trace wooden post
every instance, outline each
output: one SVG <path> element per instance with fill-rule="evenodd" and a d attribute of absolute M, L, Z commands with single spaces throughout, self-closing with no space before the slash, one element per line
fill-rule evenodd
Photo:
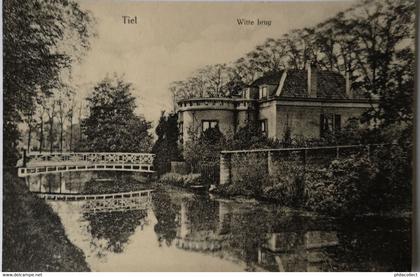
<path fill-rule="evenodd" d="M 339 148 L 337 145 L 336 150 L 336 157 L 338 160 L 339 156 Z"/>

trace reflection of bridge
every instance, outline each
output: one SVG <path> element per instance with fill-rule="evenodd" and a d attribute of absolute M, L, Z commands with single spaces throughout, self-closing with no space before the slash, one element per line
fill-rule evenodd
<path fill-rule="evenodd" d="M 142 210 L 148 209 L 151 205 L 151 196 L 152 190 L 143 190 L 139 191 L 125 192 L 119 193 L 97 194 L 88 194 L 84 195 L 80 194 L 62 194 L 40 193 L 36 193 L 39 197 L 47 200 L 64 201 L 83 201 L 82 209 L 84 213 L 93 213 L 114 212 L 119 211 Z"/>
<path fill-rule="evenodd" d="M 39 174 L 44 174 L 61 172 L 84 171 L 95 171 L 99 170 L 106 171 L 128 171 L 149 173 L 153 173 L 153 164 L 154 154 L 142 153 L 94 153 L 88 152 L 84 153 L 80 152 L 72 152 L 66 153 L 29 153 L 27 156 L 24 152 L 24 157 L 18 163 L 18 175 L 22 177 Z"/>

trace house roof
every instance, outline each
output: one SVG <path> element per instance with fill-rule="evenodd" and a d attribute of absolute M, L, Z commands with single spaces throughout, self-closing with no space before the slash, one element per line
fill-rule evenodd
<path fill-rule="evenodd" d="M 279 85 L 279 82 L 282 75 L 284 71 L 276 71 L 274 72 L 270 72 L 266 73 L 261 77 L 255 80 L 250 86 L 253 87 L 258 87 L 261 85 Z"/>
<path fill-rule="evenodd" d="M 308 97 L 307 84 L 307 78 L 308 74 L 306 70 L 298 70 L 294 69 L 294 70 L 272 72 L 266 73 L 263 77 L 259 78 L 252 83 L 250 87 L 258 87 L 262 85 L 269 85 L 276 86 L 272 93 L 270 96 L 274 97 L 282 80 L 282 75 L 286 72 L 279 97 Z M 330 71 L 316 70 L 317 78 L 317 98 L 338 99 L 346 99 L 345 88 L 345 79 L 341 74 Z"/>

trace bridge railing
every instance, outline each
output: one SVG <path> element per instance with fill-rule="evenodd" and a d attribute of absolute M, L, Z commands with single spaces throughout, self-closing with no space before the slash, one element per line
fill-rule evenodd
<path fill-rule="evenodd" d="M 22 159 L 18 161 L 17 165 L 18 169 L 18 176 L 23 177 L 30 175 L 75 171 L 94 171 L 98 170 L 103 171 L 130 171 L 152 173 L 154 172 L 153 166 L 154 154 L 144 153 L 121 153 L 111 152 L 107 153 L 85 152 L 71 152 L 35 153 L 24 154 Z"/>
<path fill-rule="evenodd" d="M 35 153 L 34 152 L 26 154 L 25 161 L 26 165 L 37 166 L 35 165 L 58 164 L 129 164 L 153 165 L 154 154 L 144 153 L 125 153 L 109 152 L 105 153 L 101 152 L 54 152 Z"/>

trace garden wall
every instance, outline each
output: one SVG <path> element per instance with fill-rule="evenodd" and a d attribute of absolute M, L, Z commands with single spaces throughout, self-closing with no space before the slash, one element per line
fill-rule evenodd
<path fill-rule="evenodd" d="M 317 170 L 326 167 L 335 159 L 348 157 L 353 154 L 371 151 L 372 145 L 349 145 L 347 146 L 317 147 L 307 148 L 264 149 L 252 150 L 224 151 L 221 152 L 220 169 L 220 185 L 242 182 L 244 178 L 248 178 L 250 174 L 257 175 L 257 178 L 278 178 L 287 179 L 310 170 Z"/>

